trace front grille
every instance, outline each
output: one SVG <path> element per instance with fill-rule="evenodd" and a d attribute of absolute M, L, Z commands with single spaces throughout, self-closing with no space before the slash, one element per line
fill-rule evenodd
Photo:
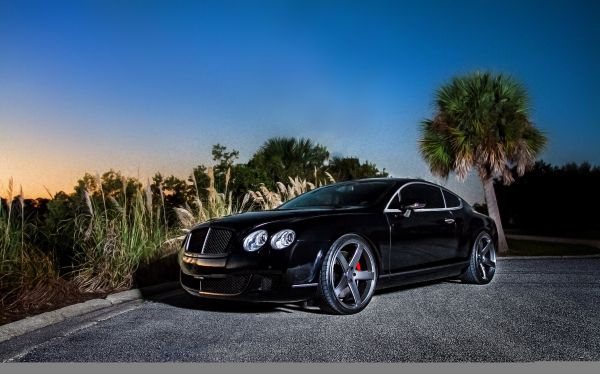
<path fill-rule="evenodd" d="M 203 292 L 215 294 L 230 295 L 236 295 L 242 293 L 248 285 L 252 275 L 246 275 L 230 276 L 219 278 L 215 278 L 195 277 L 181 272 L 180 274 L 181 284 L 190 289 L 199 292 Z"/>
<path fill-rule="evenodd" d="M 230 230 L 214 228 L 204 228 L 192 231 L 190 239 L 187 247 L 186 252 L 198 254 L 222 254 L 227 253 L 228 246 L 233 234 Z"/>
<path fill-rule="evenodd" d="M 227 248 L 230 240 L 232 236 L 232 232 L 228 230 L 222 229 L 218 229 L 210 228 L 202 252 L 204 254 L 218 254 L 227 253 Z"/>
<path fill-rule="evenodd" d="M 230 276 L 223 278 L 205 278 L 200 281 L 200 292 L 203 292 L 219 294 L 233 295 L 242 293 L 247 286 L 250 279 L 250 275 L 243 275 L 241 276 Z"/>
<path fill-rule="evenodd" d="M 187 245 L 186 252 L 200 254 L 202 250 L 206 237 L 208 231 L 207 227 L 202 229 L 198 229 L 191 232 L 191 236 Z"/>

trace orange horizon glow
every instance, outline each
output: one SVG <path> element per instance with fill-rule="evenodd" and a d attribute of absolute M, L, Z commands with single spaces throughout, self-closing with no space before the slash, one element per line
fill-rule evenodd
<path fill-rule="evenodd" d="M 75 187 L 78 181 L 84 176 L 85 172 L 78 176 L 73 176 L 63 177 L 57 175 L 56 180 L 46 182 L 42 181 L 37 181 L 35 177 L 24 176 L 18 179 L 14 177 L 0 178 L 0 198 L 6 199 L 9 194 L 9 186 L 11 178 L 13 179 L 12 192 L 13 198 L 23 193 L 24 199 L 53 198 L 56 194 L 62 191 L 68 194 L 75 192 Z M 144 186 L 155 175 L 155 173 L 150 174 L 139 177 L 124 173 L 120 173 L 125 176 L 137 178 Z M 178 178 L 186 180 L 189 175 L 178 174 L 174 173 L 160 172 L 164 176 L 168 176 L 173 175 Z M 93 175 L 99 174 L 100 176 L 111 169 L 107 169 L 97 173 L 95 172 L 87 172 Z M 118 169 L 113 168 L 112 170 L 119 172 Z"/>

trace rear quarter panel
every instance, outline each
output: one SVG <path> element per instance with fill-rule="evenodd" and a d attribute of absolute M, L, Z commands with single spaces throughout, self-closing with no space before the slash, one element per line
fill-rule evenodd
<path fill-rule="evenodd" d="M 479 233 L 484 230 L 491 234 L 492 237 L 497 248 L 498 236 L 496 226 L 493 219 L 483 214 L 476 212 L 469 204 L 463 203 L 462 213 L 464 216 L 465 223 L 463 229 L 460 242 L 461 244 L 460 255 L 465 259 L 469 258 L 471 248 L 474 240 Z"/>

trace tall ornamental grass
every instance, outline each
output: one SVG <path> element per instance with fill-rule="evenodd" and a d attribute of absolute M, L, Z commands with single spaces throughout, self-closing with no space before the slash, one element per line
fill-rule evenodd
<path fill-rule="evenodd" d="M 257 208 L 260 210 L 271 210 L 276 208 L 285 202 L 294 198 L 306 192 L 329 183 L 335 183 L 335 179 L 327 172 L 325 172 L 325 179 L 319 179 L 317 175 L 317 171 L 315 168 L 315 184 L 304 179 L 297 177 L 293 178 L 289 177 L 289 183 L 286 185 L 280 182 L 276 182 L 277 190 L 273 191 L 270 190 L 262 183 L 257 191 L 249 191 L 245 198 L 252 202 L 250 209 Z"/>
<path fill-rule="evenodd" d="M 73 280 L 80 289 L 87 292 L 116 290 L 130 287 L 133 283 L 133 276 L 139 265 L 144 265 L 168 252 L 170 248 L 167 241 L 168 229 L 164 220 L 164 204 L 154 204 L 151 190 L 148 185 L 145 189 L 138 187 L 132 199 L 128 200 L 126 190 L 122 193 L 119 199 L 105 195 L 101 183 L 97 183 L 100 190 L 100 199 L 91 198 L 89 191 L 83 189 L 82 193 L 86 209 L 75 218 L 75 234 L 79 248 L 77 252 L 73 274 Z"/>
<path fill-rule="evenodd" d="M 183 206 L 173 208 L 178 218 L 179 229 L 185 234 L 195 225 L 212 219 L 219 218 L 233 214 L 240 213 L 248 209 L 249 201 L 250 196 L 244 196 L 242 203 L 237 203 L 232 196 L 232 191 L 229 190 L 231 178 L 231 169 L 228 169 L 225 176 L 224 190 L 220 192 L 215 187 L 215 183 L 214 168 L 208 167 L 206 173 L 209 179 L 209 187 L 205 189 L 208 191 L 206 202 L 202 202 L 198 185 L 193 173 L 191 177 L 195 194 L 191 203 Z M 184 236 L 180 236 L 174 239 L 182 240 Z"/>
<path fill-rule="evenodd" d="M 134 285 L 136 272 L 141 267 L 163 263 L 163 258 L 176 252 L 183 238 L 181 232 L 188 232 L 194 225 L 213 219 L 250 210 L 272 209 L 298 195 L 334 180 L 327 172 L 323 180 L 319 180 L 315 171 L 314 183 L 298 178 L 290 178 L 288 185 L 278 182 L 276 191 L 270 191 L 263 185 L 256 191 L 250 191 L 239 201 L 234 198 L 230 189 L 231 169 L 227 170 L 222 191 L 216 190 L 214 168 L 207 168 L 208 183 L 207 194 L 201 193 L 192 172 L 193 194 L 182 206 L 172 208 L 177 217 L 178 226 L 169 228 L 163 186 L 158 184 L 154 195 L 149 181 L 145 188 L 139 183 L 132 184 L 123 176 L 116 191 L 113 184 L 119 180 L 110 180 L 114 188 L 104 187 L 100 176 L 92 177 L 79 187 L 67 205 L 62 199 L 50 201 L 64 210 L 50 220 L 55 224 L 48 224 L 48 217 L 41 221 L 34 217 L 25 217 L 25 203 L 22 190 L 15 197 L 12 178 L 9 180 L 3 201 L 0 205 L 0 319 L 14 311 L 33 310 L 81 292 L 107 292 L 129 288 Z M 63 254 L 70 253 L 67 267 L 59 268 L 58 256 Z"/>
<path fill-rule="evenodd" d="M 8 182 L 8 187 L 6 191 L 6 205 L 0 202 L 0 305 L 1 309 L 11 310 L 19 302 L 26 304 L 44 302 L 51 298 L 52 286 L 58 280 L 58 273 L 53 258 L 38 250 L 29 243 L 29 233 L 34 229 L 33 225 L 26 223 L 22 187 L 19 195 L 15 197 L 13 190 L 13 181 L 11 177 Z"/>

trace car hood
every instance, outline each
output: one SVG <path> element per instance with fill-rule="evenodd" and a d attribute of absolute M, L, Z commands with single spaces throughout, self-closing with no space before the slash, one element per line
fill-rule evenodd
<path fill-rule="evenodd" d="M 277 222 L 302 220 L 304 219 L 325 216 L 353 213 L 359 213 L 361 209 L 351 208 L 345 209 L 318 209 L 296 210 L 274 210 L 255 212 L 249 212 L 237 214 L 217 219 L 213 219 L 197 227 L 204 227 L 208 225 L 218 227 L 226 227 L 237 231 L 249 229 L 262 225 L 277 221 Z"/>

